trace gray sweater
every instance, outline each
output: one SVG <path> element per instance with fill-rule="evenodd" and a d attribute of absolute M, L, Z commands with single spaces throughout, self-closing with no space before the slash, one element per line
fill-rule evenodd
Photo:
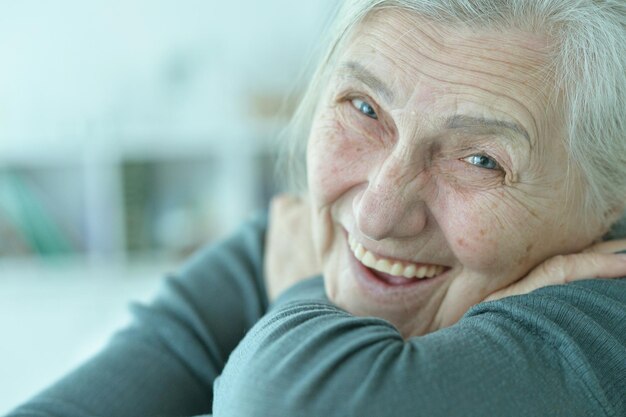
<path fill-rule="evenodd" d="M 262 264 L 266 218 L 261 216 L 243 226 L 232 238 L 199 252 L 177 275 L 167 278 L 158 297 L 149 306 L 133 305 L 134 323 L 115 335 L 101 353 L 10 414 L 10 416 L 107 416 L 187 416 L 212 414 L 216 417 L 270 416 L 274 417 L 399 416 L 603 416 L 626 417 L 626 280 L 591 280 L 544 288 L 528 294 L 475 305 L 457 324 L 427 335 L 404 341 L 394 327 L 382 319 L 355 317 L 331 304 L 324 295 L 322 277 L 314 277 L 289 289 L 270 308 L 263 283 Z"/>

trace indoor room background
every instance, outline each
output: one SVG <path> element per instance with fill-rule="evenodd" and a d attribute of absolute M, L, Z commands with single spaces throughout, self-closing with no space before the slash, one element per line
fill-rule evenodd
<path fill-rule="evenodd" d="M 273 164 L 276 158 L 276 134 L 294 108 L 290 101 L 283 105 L 286 94 L 303 90 L 300 75 L 306 71 L 334 1 L 301 2 L 282 0 L 224 2 L 213 0 L 96 0 L 18 1 L 0 0 L 0 335 L 0 415 L 4 413 L 69 370 L 104 344 L 110 334 L 128 320 L 127 307 L 130 301 L 147 302 L 163 279 L 197 248 L 228 234 L 245 218 L 265 206 L 276 189 Z"/>

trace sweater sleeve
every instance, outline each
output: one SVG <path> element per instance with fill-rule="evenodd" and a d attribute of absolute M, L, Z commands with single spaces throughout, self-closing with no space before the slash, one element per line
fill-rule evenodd
<path fill-rule="evenodd" d="M 480 304 L 474 307 L 455 325 L 424 336 L 404 340 L 392 325 L 382 319 L 352 316 L 320 297 L 321 277 L 295 288 L 257 324 L 234 351 L 216 384 L 215 417 L 232 416 L 362 416 L 447 416 L 625 416 L 626 410 L 626 280 L 591 280 L 543 288 L 529 294 Z"/>
<path fill-rule="evenodd" d="M 268 303 L 263 281 L 262 266 L 264 237 L 267 219 L 265 213 L 247 223 L 230 239 L 202 250 L 174 276 L 167 278 L 156 299 L 148 306 L 132 305 L 133 321 L 130 327 L 116 334 L 103 351 L 73 372 L 11 413 L 10 417 L 61 416 L 65 417 L 108 416 L 187 416 L 211 413 L 213 396 L 212 388 L 214 380 L 221 372 L 228 356 L 245 334 L 266 311 Z"/>

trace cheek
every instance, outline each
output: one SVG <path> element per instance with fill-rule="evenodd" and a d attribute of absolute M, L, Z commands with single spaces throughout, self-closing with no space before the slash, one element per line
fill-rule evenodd
<path fill-rule="evenodd" d="M 463 265 L 472 269 L 488 269 L 492 268 L 496 258 L 495 253 L 498 249 L 498 243 L 494 237 L 493 223 L 487 222 L 485 216 L 481 217 L 476 211 L 468 210 L 468 206 L 462 206 L 458 208 L 453 208 L 453 210 L 458 216 L 449 221 L 448 226 L 444 232 L 450 245 L 452 250 Z"/>
<path fill-rule="evenodd" d="M 340 122 L 332 120 L 318 122 L 313 127 L 309 141 L 307 155 L 308 183 L 311 196 L 319 204 L 332 202 L 353 186 L 363 181 L 367 177 L 366 150 L 365 144 L 357 138 L 347 135 L 346 130 Z"/>
<path fill-rule="evenodd" d="M 511 274 L 519 276 L 520 271 L 528 269 L 531 259 L 530 255 L 534 245 L 531 238 L 524 233 L 524 224 L 527 218 L 522 209 L 511 203 L 508 194 L 502 190 L 493 190 L 489 192 L 477 193 L 453 193 L 442 207 L 442 219 L 440 223 L 451 249 L 462 264 L 464 268 L 474 271 L 501 276 Z"/>

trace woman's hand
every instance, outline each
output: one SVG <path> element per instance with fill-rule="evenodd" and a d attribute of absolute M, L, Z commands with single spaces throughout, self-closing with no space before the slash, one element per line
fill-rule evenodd
<path fill-rule="evenodd" d="M 282 292 L 294 284 L 302 280 L 321 273 L 321 266 L 314 248 L 311 227 L 311 213 L 310 208 L 306 201 L 298 197 L 284 194 L 273 198 L 270 205 L 269 221 L 264 258 L 264 266 L 266 285 L 270 302 L 275 300 Z"/>
<path fill-rule="evenodd" d="M 505 288 L 489 295 L 484 301 L 490 301 L 513 295 L 525 294 L 542 287 L 567 283 L 579 280 L 595 278 L 617 278 L 626 276 L 626 254 L 615 254 L 626 249 L 626 239 L 596 243 L 580 253 L 565 255 L 559 255 L 548 259 L 533 269 L 528 275 Z"/>

